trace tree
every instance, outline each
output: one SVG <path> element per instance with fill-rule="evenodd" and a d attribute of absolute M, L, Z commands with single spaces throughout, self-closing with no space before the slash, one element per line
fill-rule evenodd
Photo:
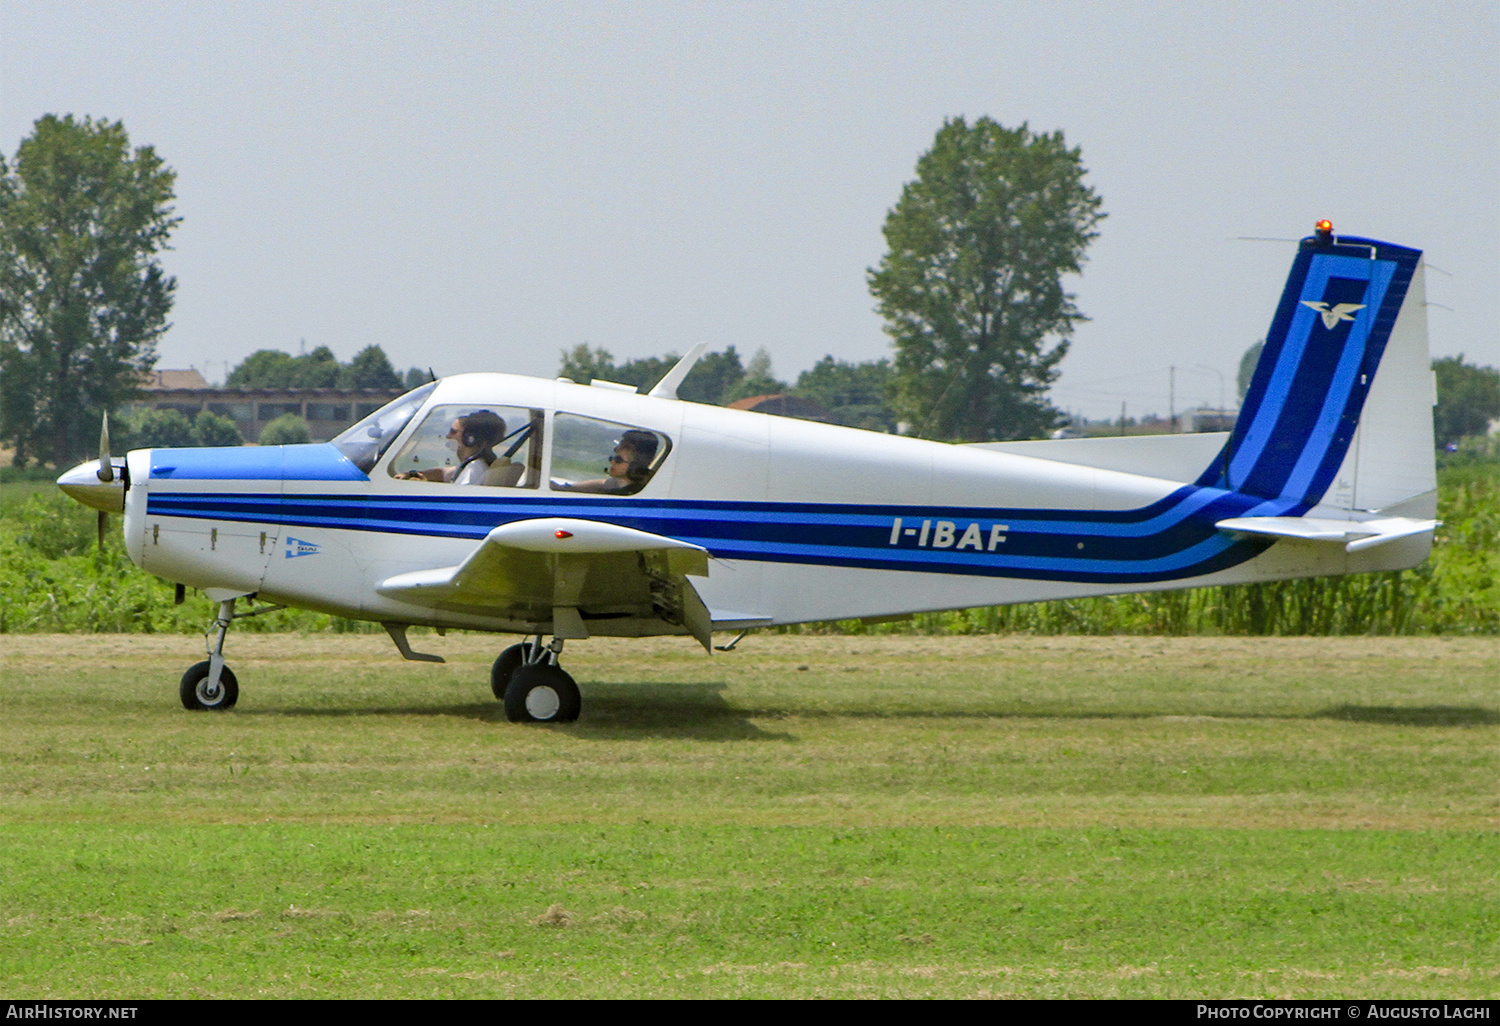
<path fill-rule="evenodd" d="M 1464 363 L 1463 354 L 1432 361 L 1437 383 L 1437 404 L 1434 410 L 1435 441 L 1440 448 L 1456 445 L 1461 438 L 1485 434 L 1490 420 L 1500 418 L 1500 369 Z"/>
<path fill-rule="evenodd" d="M 200 446 L 216 447 L 225 446 L 240 446 L 244 444 L 244 439 L 235 423 L 231 418 L 202 409 L 193 421 L 194 444 Z"/>
<path fill-rule="evenodd" d="M 371 345 L 360 351 L 348 365 L 341 364 L 328 346 L 319 346 L 307 353 L 295 357 L 280 350 L 264 349 L 254 352 L 230 372 L 224 384 L 228 388 L 278 389 L 301 388 L 357 388 L 398 389 L 403 387 L 403 379 L 394 369 L 379 345 Z M 418 384 L 427 382 L 427 375 L 414 368 L 407 375 L 420 374 Z"/>
<path fill-rule="evenodd" d="M 889 432 L 895 431 L 896 418 L 890 397 L 893 387 L 893 370 L 889 361 L 884 359 L 858 364 L 837 361 L 829 354 L 798 377 L 794 394 L 814 400 L 827 409 L 839 424 L 871 430 Z"/>
<path fill-rule="evenodd" d="M 18 465 L 43 457 L 60 466 L 94 452 L 101 416 L 136 395 L 143 376 L 155 365 L 157 339 L 167 328 L 176 279 L 164 274 L 157 258 L 180 219 L 172 216 L 175 175 L 148 145 L 131 150 L 123 123 L 47 115 L 38 120 L 10 163 L 0 154 L 0 380 L 0 438 L 14 447 Z"/>
<path fill-rule="evenodd" d="M 700 358 L 678 388 L 678 395 L 682 400 L 711 404 L 721 404 L 732 400 L 732 394 L 735 388 L 745 377 L 745 371 L 735 347 L 731 345 L 722 352 L 707 352 Z"/>
<path fill-rule="evenodd" d="M 652 389 L 681 359 L 675 352 L 664 356 L 637 358 L 617 366 L 608 350 L 581 344 L 572 349 L 562 351 L 559 376 L 584 384 L 599 379 L 633 385 L 643 390 Z M 730 346 L 723 352 L 708 352 L 701 357 L 678 388 L 678 395 L 682 400 L 712 404 L 722 404 L 740 397 L 738 388 L 746 378 L 746 371 L 734 347 Z M 770 381 L 774 386 L 786 387 L 781 382 Z M 746 396 L 764 393 L 747 391 Z M 769 356 L 764 364 L 769 373 Z"/>
<path fill-rule="evenodd" d="M 364 389 L 397 389 L 403 387 L 403 381 L 379 345 L 371 345 L 360 351 L 339 374 L 339 386 L 343 388 Z"/>
<path fill-rule="evenodd" d="M 1259 362 L 1265 342 L 1261 339 L 1249 346 L 1243 354 L 1239 364 L 1237 375 L 1237 385 L 1239 400 L 1243 402 L 1251 383 L 1255 369 Z"/>
<path fill-rule="evenodd" d="M 193 421 L 178 409 L 144 409 L 120 426 L 126 429 L 121 432 L 119 449 L 193 446 L 198 444 Z"/>
<path fill-rule="evenodd" d="M 588 384 L 596 377 L 608 380 L 614 380 L 615 369 L 612 354 L 603 348 L 595 349 L 583 342 L 570 351 L 564 349 L 558 376 L 583 384 Z"/>
<path fill-rule="evenodd" d="M 338 386 L 342 368 L 337 358 L 328 346 L 318 346 L 312 351 L 294 358 L 292 362 L 294 370 L 293 381 L 289 387 L 304 388 L 332 388 Z"/>
<path fill-rule="evenodd" d="M 729 387 L 721 399 L 724 402 L 732 402 L 739 399 L 768 395 L 785 394 L 788 390 L 788 384 L 774 377 L 770 355 L 764 347 L 759 347 L 746 365 L 741 380 Z"/>
<path fill-rule="evenodd" d="M 274 419 L 264 426 L 259 437 L 258 444 L 263 446 L 305 444 L 311 441 L 310 429 L 306 421 L 295 413 L 286 413 Z"/>
<path fill-rule="evenodd" d="M 1062 133 L 1035 134 L 1025 124 L 1013 131 L 984 116 L 971 126 L 962 117 L 946 120 L 883 226 L 890 251 L 867 279 L 896 350 L 896 409 L 922 436 L 974 441 L 1035 437 L 1058 425 L 1061 416 L 1045 399 L 1075 323 L 1084 319 L 1061 282 L 1064 274 L 1079 273 L 1086 248 L 1103 216 L 1100 198 L 1085 183 L 1079 149 L 1067 149 Z"/>
<path fill-rule="evenodd" d="M 225 388 L 274 389 L 290 388 L 295 376 L 294 358 L 281 350 L 263 349 L 251 354 L 226 376 Z"/>

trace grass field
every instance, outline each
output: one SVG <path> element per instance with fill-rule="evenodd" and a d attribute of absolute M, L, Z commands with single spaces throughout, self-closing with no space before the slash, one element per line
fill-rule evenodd
<path fill-rule="evenodd" d="M 186 713 L 176 702 L 176 677 L 202 654 L 198 638 L 154 635 L 25 635 L 0 638 L 0 992 L 8 997 L 985 996 L 1492 997 L 1500 992 L 1500 848 L 1496 841 L 1500 648 L 1493 639 L 749 637 L 736 653 L 707 657 L 683 640 L 574 643 L 566 663 L 584 685 L 584 719 L 572 727 L 509 725 L 486 685 L 495 638 L 423 638 L 448 664 L 404 663 L 377 637 L 232 635 L 229 653 L 243 692 L 231 714 Z"/>

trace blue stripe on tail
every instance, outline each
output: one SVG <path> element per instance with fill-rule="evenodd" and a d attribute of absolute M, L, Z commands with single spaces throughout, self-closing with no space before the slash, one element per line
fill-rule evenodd
<path fill-rule="evenodd" d="M 1319 503 L 1347 453 L 1367 395 L 1421 255 L 1420 251 L 1372 240 L 1342 236 L 1329 245 L 1305 238 L 1295 259 L 1237 422 L 1226 448 L 1196 483 L 1266 499 L 1282 500 L 1302 511 Z"/>

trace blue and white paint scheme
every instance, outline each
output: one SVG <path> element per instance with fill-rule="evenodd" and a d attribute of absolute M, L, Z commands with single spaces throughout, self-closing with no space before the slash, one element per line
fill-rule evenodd
<path fill-rule="evenodd" d="M 1422 260 L 1418 250 L 1324 231 L 1301 242 L 1236 427 L 1226 434 L 953 445 L 683 402 L 674 395 L 701 345 L 647 395 L 625 386 L 480 373 L 449 377 L 416 390 L 327 444 L 260 448 L 135 450 L 108 484 L 89 462 L 59 480 L 83 501 L 122 499 L 126 547 L 137 566 L 227 602 L 224 627 L 244 597 L 385 623 L 405 655 L 405 627 L 416 624 L 536 635 L 522 663 L 554 665 L 562 640 L 595 636 L 691 635 L 709 649 L 712 631 L 845 618 L 884 618 L 921 611 L 1411 567 L 1427 557 L 1435 524 L 1435 486 Z M 493 446 L 492 486 L 448 483 L 461 470 L 435 441 L 483 409 L 514 429 Z M 635 459 L 629 484 L 617 475 L 623 452 Z M 510 672 L 497 665 L 496 694 L 504 697 Z M 564 693 L 558 719 L 577 714 Z"/>

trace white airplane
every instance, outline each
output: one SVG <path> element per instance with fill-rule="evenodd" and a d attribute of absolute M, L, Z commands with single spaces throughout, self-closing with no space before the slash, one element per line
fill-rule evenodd
<path fill-rule="evenodd" d="M 239 689 L 222 651 L 232 621 L 290 605 L 383 624 L 406 659 L 442 661 L 409 648 L 410 625 L 523 634 L 497 657 L 490 682 L 511 721 L 573 721 L 580 711 L 579 687 L 557 663 L 565 641 L 600 636 L 689 635 L 710 650 L 712 632 L 848 618 L 891 618 L 914 612 L 1405 568 L 1425 560 L 1436 524 L 1430 372 L 1421 251 L 1333 233 L 1327 222 L 1300 244 L 1237 425 L 1231 433 L 953 445 L 678 401 L 675 390 L 705 347 L 698 345 L 647 395 L 625 385 L 480 373 L 441 378 L 397 399 L 328 443 L 271 447 L 150 449 L 88 462 L 60 476 L 58 484 L 83 504 L 121 513 L 129 558 L 147 572 L 206 592 L 220 607 L 208 634 L 208 657 L 184 674 L 179 695 L 187 709 L 230 709 Z M 266 604 L 237 613 L 242 598 Z"/>

